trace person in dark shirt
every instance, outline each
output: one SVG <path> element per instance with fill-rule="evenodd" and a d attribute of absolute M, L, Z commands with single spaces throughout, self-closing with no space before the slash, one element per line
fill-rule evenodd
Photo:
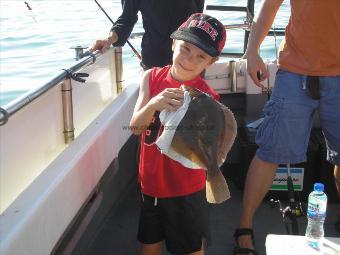
<path fill-rule="evenodd" d="M 143 25 L 145 32 L 142 39 L 142 65 L 147 69 L 153 67 L 162 67 L 172 63 L 172 41 L 170 38 L 171 33 L 175 31 L 192 13 L 203 12 L 204 4 L 204 0 L 124 0 L 122 3 L 123 10 L 121 15 L 113 26 L 109 36 L 104 39 L 97 40 L 91 48 L 90 51 L 101 50 L 99 51 L 104 52 L 109 48 L 112 43 L 115 46 L 123 46 L 128 39 L 138 19 L 138 13 L 140 10 L 142 17 Z"/>

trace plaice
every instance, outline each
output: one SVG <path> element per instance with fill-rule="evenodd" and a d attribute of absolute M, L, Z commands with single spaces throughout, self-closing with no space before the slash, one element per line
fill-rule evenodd
<path fill-rule="evenodd" d="M 223 163 L 235 139 L 237 131 L 237 125 L 233 113 L 225 106 L 199 90 L 182 84 L 181 88 L 185 91 L 183 104 L 179 109 L 174 112 L 163 110 L 160 115 L 160 119 L 164 127 L 163 133 L 156 142 L 162 153 L 190 169 L 203 169 L 207 170 L 207 181 L 206 185 L 207 195 L 207 201 L 211 203 L 220 203 L 228 199 L 230 195 L 228 187 L 224 177 L 219 168 Z"/>

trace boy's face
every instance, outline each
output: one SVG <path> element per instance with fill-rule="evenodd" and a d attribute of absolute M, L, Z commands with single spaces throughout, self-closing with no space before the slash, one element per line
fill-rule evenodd
<path fill-rule="evenodd" d="M 196 77 L 201 74 L 203 70 L 204 70 L 210 65 L 218 59 L 212 57 L 196 46 L 190 43 L 180 40 L 174 40 L 173 45 L 173 63 L 171 73 L 174 78 L 179 81 L 185 81 L 190 80 Z"/>

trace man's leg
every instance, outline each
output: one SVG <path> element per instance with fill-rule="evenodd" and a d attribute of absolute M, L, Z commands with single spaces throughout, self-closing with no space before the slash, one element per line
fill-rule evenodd
<path fill-rule="evenodd" d="M 255 155 L 249 167 L 246 179 L 243 200 L 243 205 L 239 228 L 252 228 L 254 214 L 270 187 L 273 181 L 278 164 L 269 163 L 260 159 Z M 238 245 L 243 248 L 254 248 L 252 243 L 251 236 L 247 235 L 243 235 L 238 238 Z"/>
<path fill-rule="evenodd" d="M 335 182 L 338 193 L 338 196 L 340 200 L 340 167 L 336 165 L 334 167 L 334 172 Z M 339 207 L 338 218 L 338 219 L 335 225 L 336 229 L 340 232 L 340 209 Z"/>
<path fill-rule="evenodd" d="M 327 77 L 319 77 L 321 88 L 320 86 L 320 91 L 323 96 L 320 101 L 319 111 L 322 129 L 325 137 L 327 148 L 327 160 L 335 165 L 334 168 L 334 174 L 335 182 L 339 197 L 340 199 L 340 132 L 340 103 L 339 99 L 340 95 L 340 76 L 331 76 Z M 338 220 L 336 223 L 336 228 L 340 233 L 340 210 Z"/>
<path fill-rule="evenodd" d="M 276 75 L 275 85 L 270 99 L 265 106 L 263 110 L 264 118 L 262 123 L 257 131 L 256 138 L 256 142 L 258 148 L 250 166 L 247 175 L 243 200 L 243 207 L 239 227 L 244 229 L 234 231 L 236 235 L 247 233 L 248 235 L 239 236 L 237 244 L 241 248 L 253 248 L 253 244 L 250 235 L 251 231 L 245 229 L 252 228 L 254 214 L 264 197 L 270 187 L 275 176 L 275 171 L 279 164 L 269 163 L 270 162 L 292 163 L 305 162 L 310 131 L 312 123 L 312 116 L 314 111 L 318 106 L 317 102 L 310 98 L 304 84 L 306 80 L 305 76 L 279 69 Z M 241 249 L 234 249 L 236 251 Z"/>
<path fill-rule="evenodd" d="M 336 165 L 334 167 L 334 174 L 335 182 L 338 193 L 339 199 L 340 197 L 340 167 Z"/>

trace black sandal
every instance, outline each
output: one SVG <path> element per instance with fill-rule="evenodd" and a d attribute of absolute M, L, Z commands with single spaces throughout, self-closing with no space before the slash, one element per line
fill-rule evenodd
<path fill-rule="evenodd" d="M 238 238 L 241 236 L 246 235 L 250 235 L 253 243 L 254 245 L 254 237 L 253 230 L 250 228 L 239 228 L 235 230 L 234 235 L 235 243 L 235 247 L 233 253 L 234 255 L 237 254 L 247 254 L 258 255 L 258 254 L 255 249 L 247 248 L 243 248 L 239 246 L 238 242 Z"/>

